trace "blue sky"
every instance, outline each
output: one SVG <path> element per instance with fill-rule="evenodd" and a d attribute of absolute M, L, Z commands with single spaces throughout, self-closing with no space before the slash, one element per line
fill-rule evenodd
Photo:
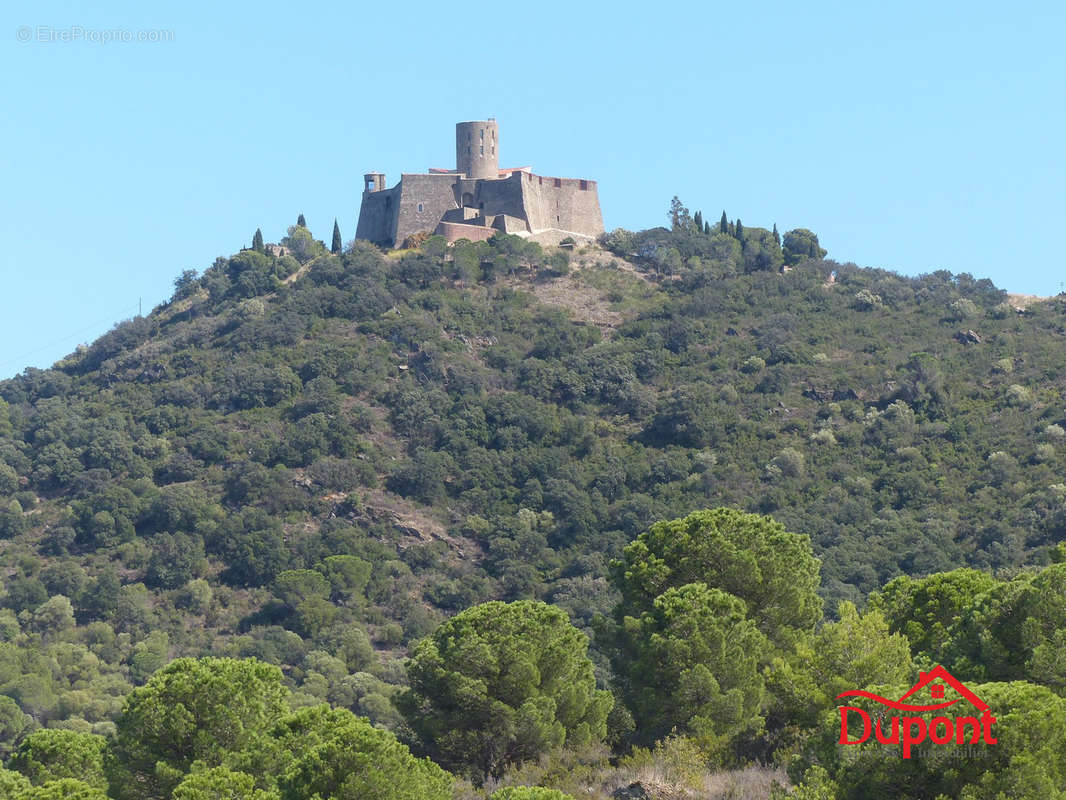
<path fill-rule="evenodd" d="M 181 270 L 203 268 L 249 243 L 256 226 L 275 242 L 302 212 L 317 237 L 328 240 L 336 216 L 346 241 L 354 234 L 363 172 L 382 170 L 393 184 L 401 172 L 454 164 L 454 122 L 495 116 L 500 124 L 501 164 L 529 164 L 543 174 L 597 179 L 607 228 L 662 225 L 672 195 L 714 220 L 723 209 L 749 226 L 811 227 L 834 259 L 916 274 L 942 268 L 989 278 L 1007 290 L 1048 295 L 1060 291 L 1066 116 L 1066 11 L 1060 2 L 728 3 L 417 3 L 93 3 L 44 2 L 7 4 L 0 14 L 0 58 L 7 111 L 0 123 L 2 186 L 0 201 L 0 378 L 30 366 L 44 367 L 123 319 L 167 299 Z M 168 41 L 98 41 L 117 29 L 126 37 L 159 30 Z"/>

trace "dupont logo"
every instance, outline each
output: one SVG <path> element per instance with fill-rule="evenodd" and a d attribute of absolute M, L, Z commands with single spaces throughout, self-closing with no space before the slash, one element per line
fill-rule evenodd
<path fill-rule="evenodd" d="M 997 739 L 992 736 L 992 728 L 996 721 L 987 704 L 939 665 L 928 672 L 921 672 L 919 681 L 897 701 L 862 690 L 846 691 L 837 696 L 837 700 L 851 696 L 867 698 L 897 711 L 927 714 L 952 708 L 953 716 L 937 715 L 927 722 L 923 716 L 893 716 L 887 719 L 883 714 L 874 721 L 866 710 L 852 706 L 840 706 L 840 745 L 858 745 L 867 742 L 872 734 L 878 742 L 885 745 L 902 743 L 903 758 L 911 758 L 911 747 L 927 740 L 937 745 L 986 743 L 996 745 Z M 923 691 L 927 686 L 933 703 L 926 705 L 903 702 Z M 966 714 L 961 713 L 965 705 L 954 708 L 962 700 L 973 708 Z M 945 689 L 952 689 L 957 696 L 949 700 L 945 698 Z M 857 736 L 857 726 L 861 722 L 862 734 Z M 889 732 L 884 731 L 886 724 L 890 725 Z M 852 725 L 849 731 L 849 717 Z"/>

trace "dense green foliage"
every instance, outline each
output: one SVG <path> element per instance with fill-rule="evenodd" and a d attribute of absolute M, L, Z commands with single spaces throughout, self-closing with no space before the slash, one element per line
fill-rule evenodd
<path fill-rule="evenodd" d="M 890 633 L 885 619 L 877 610 L 861 614 L 849 601 L 842 601 L 838 610 L 838 619 L 822 626 L 812 637 L 800 640 L 791 651 L 785 651 L 773 657 L 766 672 L 768 692 L 773 701 L 768 713 L 771 729 L 810 728 L 817 724 L 816 715 L 832 705 L 841 692 L 868 685 L 894 685 L 904 683 L 915 674 L 908 641 L 902 635 Z"/>
<path fill-rule="evenodd" d="M 625 636 L 628 646 L 620 653 L 629 699 L 642 739 L 655 741 L 678 727 L 698 735 L 709 749 L 717 739 L 760 728 L 764 683 L 757 667 L 766 660 L 767 642 L 747 616 L 745 604 L 736 597 L 701 583 L 690 583 L 680 588 L 670 588 L 656 598 L 651 609 L 638 620 L 626 619 Z"/>
<path fill-rule="evenodd" d="M 511 603 L 491 602 L 466 610 L 450 619 L 417 646 L 407 669 L 411 688 L 400 699 L 400 707 L 434 759 L 455 770 L 473 769 L 474 777 L 500 776 L 506 766 L 537 758 L 554 747 L 580 748 L 603 740 L 612 700 L 609 692 L 597 690 L 585 636 L 571 625 L 563 610 L 538 602 L 522 601 Z"/>
<path fill-rule="evenodd" d="M 1026 680 L 1047 685 L 1060 692 L 1066 688 L 1066 564 L 1058 563 L 1037 571 L 1026 572 L 1007 582 L 968 569 L 916 579 L 903 577 L 894 580 L 873 598 L 873 605 L 884 610 L 892 629 L 907 635 L 914 653 L 924 653 L 933 663 L 940 663 L 964 679 L 1004 681 Z"/>
<path fill-rule="evenodd" d="M 622 597 L 615 611 L 616 626 L 603 636 L 614 643 L 616 673 L 636 722 L 638 740 L 653 742 L 678 727 L 698 737 L 708 752 L 720 752 L 730 740 L 760 734 L 764 723 L 765 688 L 762 670 L 780 651 L 805 640 L 821 617 L 821 601 L 816 594 L 819 562 L 812 556 L 808 537 L 789 532 L 772 519 L 729 509 L 696 512 L 683 519 L 656 523 L 623 550 L 623 557 L 612 565 L 612 575 Z"/>
<path fill-rule="evenodd" d="M 1001 699 L 1012 715 L 1066 687 L 1066 563 L 1066 523 L 1063 298 L 1016 308 L 991 283 L 940 271 L 913 279 L 827 260 L 816 234 L 693 217 L 678 200 L 668 229 L 610 232 L 599 249 L 551 250 L 513 236 L 452 246 L 433 236 L 419 249 L 385 255 L 361 242 L 331 253 L 300 221 L 276 248 L 262 243 L 177 279 L 171 302 L 127 322 L 55 365 L 0 382 L 0 757 L 0 793 L 60 796 L 112 797 L 340 797 L 387 791 L 364 768 L 369 755 L 395 766 L 395 797 L 446 795 L 447 776 L 409 754 L 394 736 L 452 769 L 482 776 L 598 743 L 651 746 L 674 729 L 716 765 L 797 758 L 795 776 L 854 797 L 867 780 L 815 746 L 841 688 L 913 683 L 916 669 L 942 663 L 966 681 L 1010 682 Z M 991 793 L 1063 780 L 1043 760 L 1060 757 L 1053 740 L 1043 750 L 1004 749 L 989 778 L 968 772 L 943 791 L 979 784 Z M 502 608 L 520 609 L 529 643 L 500 621 Z"/>
<path fill-rule="evenodd" d="M 177 786 L 171 795 L 174 800 L 255 800 L 277 800 L 278 796 L 275 792 L 267 792 L 256 788 L 254 777 L 246 773 L 233 771 L 223 767 L 215 767 L 206 770 L 189 774 Z"/>
<path fill-rule="evenodd" d="M 118 718 L 115 750 L 120 768 L 115 781 L 118 796 L 131 798 L 166 798 L 195 762 L 212 768 L 221 765 L 227 753 L 249 749 L 269 726 L 282 715 L 287 690 L 283 687 L 281 672 L 277 667 L 252 661 L 236 661 L 228 659 L 177 659 L 156 673 L 146 685 L 135 690 L 127 697 L 122 715 Z"/>
<path fill-rule="evenodd" d="M 60 729 L 37 730 L 25 738 L 0 775 L 0 796 L 25 800 L 31 798 L 173 798 L 177 800 L 305 800 L 309 798 L 344 800 L 372 797 L 384 800 L 449 800 L 453 779 L 431 761 L 416 758 L 391 733 L 377 729 L 348 710 L 319 705 L 290 710 L 294 699 L 282 685 L 278 668 L 253 660 L 207 659 L 177 659 L 128 696 L 117 722 L 117 736 L 110 738 Z"/>
<path fill-rule="evenodd" d="M 417 759 L 390 733 L 373 728 L 367 721 L 356 717 L 346 710 L 317 706 L 299 711 L 281 720 L 273 735 L 280 744 L 280 751 L 288 756 L 280 781 L 282 800 L 302 800 L 306 798 L 333 798 L 337 800 L 359 800 L 368 796 L 385 800 L 448 800 L 451 793 L 451 779 L 439 766 L 425 759 Z"/>
<path fill-rule="evenodd" d="M 35 785 L 68 778 L 78 779 L 95 788 L 106 788 L 107 782 L 104 770 L 104 755 L 108 740 L 101 736 L 60 729 L 41 729 L 28 735 L 8 762 L 8 766 L 27 777 Z"/>
<path fill-rule="evenodd" d="M 625 549 L 622 560 L 615 564 L 615 578 L 622 594 L 621 614 L 634 615 L 648 608 L 665 590 L 703 581 L 742 600 L 740 611 L 756 620 L 758 628 L 775 641 L 788 641 L 793 631 L 811 631 L 823 615 L 818 593 L 819 563 L 812 555 L 808 536 L 790 533 L 772 519 L 729 509 L 696 512 L 682 519 L 656 523 Z"/>
<path fill-rule="evenodd" d="M 17 800 L 107 800 L 108 795 L 100 789 L 73 778 L 65 778 L 60 780 L 49 781 L 39 786 L 32 787 L 16 795 Z"/>

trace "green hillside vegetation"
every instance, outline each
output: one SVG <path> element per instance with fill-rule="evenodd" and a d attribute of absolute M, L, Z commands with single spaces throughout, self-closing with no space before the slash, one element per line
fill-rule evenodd
<path fill-rule="evenodd" d="M 569 794 L 605 793 L 617 776 L 665 768 L 671 785 L 705 791 L 707 769 L 785 768 L 807 797 L 915 796 L 1053 796 L 1066 790 L 1066 746 L 1052 733 L 1037 747 L 1025 728 L 1066 730 L 1066 483 L 1066 417 L 1061 396 L 1066 367 L 1066 301 L 1058 297 L 1017 310 L 990 282 L 940 271 L 916 278 L 829 261 L 814 232 L 707 222 L 674 199 L 668 228 L 610 232 L 599 246 L 544 248 L 509 235 L 451 246 L 432 236 L 416 249 L 385 254 L 361 242 L 327 248 L 302 224 L 290 228 L 280 251 L 262 243 L 177 278 L 172 301 L 127 322 L 55 365 L 0 382 L 0 739 L 0 797 L 422 797 L 558 797 L 522 791 L 522 782 Z M 1002 739 L 992 758 L 926 780 L 935 763 L 848 760 L 833 748 L 835 694 L 850 688 L 885 686 L 898 695 L 938 662 L 1003 706 Z"/>

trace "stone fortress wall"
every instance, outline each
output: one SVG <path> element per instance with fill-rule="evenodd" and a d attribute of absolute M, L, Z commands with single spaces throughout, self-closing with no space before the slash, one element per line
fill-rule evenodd
<path fill-rule="evenodd" d="M 553 230 L 595 237 L 604 232 L 596 181 L 547 177 L 526 173 L 525 178 L 522 182 L 523 202 L 530 227 L 533 232 Z"/>
<path fill-rule="evenodd" d="M 379 173 L 365 176 L 365 180 L 368 187 L 364 189 L 360 213 L 357 225 L 356 238 L 378 243 L 391 242 L 397 227 L 402 187 L 402 183 L 390 189 L 383 188 L 385 175 Z M 374 188 L 372 180 L 380 178 L 380 188 Z"/>

